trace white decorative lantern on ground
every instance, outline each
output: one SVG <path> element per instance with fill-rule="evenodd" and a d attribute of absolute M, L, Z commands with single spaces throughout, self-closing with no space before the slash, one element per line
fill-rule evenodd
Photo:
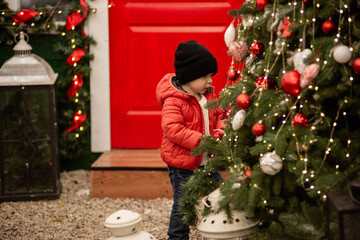
<path fill-rule="evenodd" d="M 208 215 L 203 217 L 199 223 L 198 222 L 197 228 L 200 232 L 204 240 L 218 240 L 222 239 L 231 240 L 244 240 L 253 235 L 257 230 L 258 222 L 252 220 L 248 217 L 244 211 L 232 210 L 232 219 L 230 220 L 227 215 L 225 211 L 221 211 L 217 213 L 212 213 Z M 221 193 L 219 188 L 203 199 L 205 206 L 209 207 L 215 211 L 218 209 L 218 203 L 224 197 Z"/>
<path fill-rule="evenodd" d="M 54 85 L 58 75 L 45 60 L 31 52 L 32 48 L 25 40 L 26 34 L 20 32 L 20 39 L 14 48 L 15 55 L 4 63 L 0 70 L 0 201 L 34 200 L 48 198 L 55 198 L 59 196 L 61 189 L 58 158 L 58 138 L 55 89 Z"/>
<path fill-rule="evenodd" d="M 108 217 L 105 221 L 105 226 L 109 229 L 113 236 L 106 240 L 156 240 L 156 238 L 150 234 L 146 232 L 142 231 L 138 231 L 140 224 L 142 219 L 140 214 L 131 211 L 125 210 L 119 210 Z"/>

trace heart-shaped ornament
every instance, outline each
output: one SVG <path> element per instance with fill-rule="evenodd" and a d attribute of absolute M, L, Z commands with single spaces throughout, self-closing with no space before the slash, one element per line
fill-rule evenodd
<path fill-rule="evenodd" d="M 234 57 L 235 61 L 238 63 L 245 60 L 245 59 L 247 55 L 248 50 L 248 46 L 247 46 L 246 42 L 240 41 L 235 41 L 231 43 L 229 47 L 229 55 Z"/>

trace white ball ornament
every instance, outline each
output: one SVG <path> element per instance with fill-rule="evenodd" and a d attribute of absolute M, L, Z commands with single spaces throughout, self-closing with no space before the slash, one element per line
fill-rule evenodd
<path fill-rule="evenodd" d="M 240 129 L 244 122 L 246 117 L 246 113 L 245 110 L 239 110 L 234 116 L 232 123 L 232 127 L 235 132 L 237 130 Z"/>
<path fill-rule="evenodd" d="M 283 161 L 279 155 L 278 155 L 275 151 L 264 154 L 264 156 L 260 158 L 260 167 L 262 171 L 266 174 L 270 175 L 274 175 L 278 174 L 281 170 L 283 166 Z"/>
<path fill-rule="evenodd" d="M 234 21 L 233 21 L 226 30 L 224 34 L 224 39 L 227 46 L 228 47 L 229 47 L 231 43 L 235 40 L 236 33 L 234 25 Z"/>
<path fill-rule="evenodd" d="M 351 59 L 352 55 L 349 47 L 344 45 L 340 45 L 336 46 L 333 52 L 333 56 L 336 62 L 340 63 L 342 64 L 347 62 Z"/>

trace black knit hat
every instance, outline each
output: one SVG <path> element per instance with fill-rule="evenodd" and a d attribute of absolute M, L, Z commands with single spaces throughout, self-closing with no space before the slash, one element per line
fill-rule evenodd
<path fill-rule="evenodd" d="M 181 85 L 191 81 L 210 73 L 216 74 L 218 69 L 217 62 L 213 55 L 206 49 L 204 45 L 200 44 L 193 40 L 191 40 L 179 44 L 175 53 L 175 59 L 174 64 L 176 76 Z"/>

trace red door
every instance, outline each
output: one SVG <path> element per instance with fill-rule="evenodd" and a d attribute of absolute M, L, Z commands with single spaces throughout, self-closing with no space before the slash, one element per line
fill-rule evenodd
<path fill-rule="evenodd" d="M 213 81 L 217 93 L 223 88 L 226 82 L 226 74 L 231 60 L 227 55 L 227 50 L 224 40 L 224 32 L 233 19 L 227 13 L 229 9 L 238 8 L 243 1 L 201 1 L 193 2 L 188 0 L 173 2 L 169 1 L 141 0 L 136 1 L 108 0 L 112 7 L 109 8 L 110 40 L 110 90 L 111 112 L 111 142 L 112 148 L 160 148 L 162 134 L 161 124 L 161 107 L 158 103 L 155 96 L 155 90 L 158 82 L 166 73 L 173 72 L 174 53 L 178 44 L 183 41 L 194 40 L 205 45 L 217 59 L 219 65 L 218 74 L 214 76 Z"/>

